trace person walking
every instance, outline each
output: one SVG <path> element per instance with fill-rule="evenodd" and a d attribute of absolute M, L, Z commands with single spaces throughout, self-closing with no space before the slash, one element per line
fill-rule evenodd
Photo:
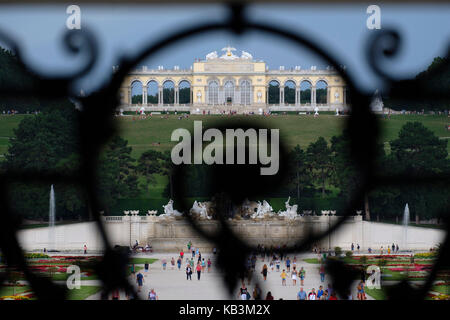
<path fill-rule="evenodd" d="M 306 297 L 306 293 L 303 289 L 303 287 L 300 287 L 300 290 L 297 295 L 297 300 L 306 300 L 307 296 Z"/>
<path fill-rule="evenodd" d="M 84 254 L 87 254 L 87 246 L 85 243 L 84 248 Z"/>
<path fill-rule="evenodd" d="M 300 276 L 300 285 L 303 286 L 304 286 L 304 281 L 306 272 L 302 266 L 299 272 Z"/>
<path fill-rule="evenodd" d="M 291 276 L 293 284 L 293 286 L 296 286 L 297 277 L 297 273 L 298 274 L 295 266 L 294 266 L 292 271 Z"/>
<path fill-rule="evenodd" d="M 286 279 L 287 275 L 285 271 L 285 269 L 283 269 L 282 274 L 281 272 L 280 276 L 282 280 L 282 286 L 286 286 Z"/>
<path fill-rule="evenodd" d="M 320 269 L 319 267 L 319 271 L 321 282 L 324 282 L 325 278 L 325 268 L 324 264 L 321 264 Z"/>
<path fill-rule="evenodd" d="M 204 258 L 203 257 L 201 264 L 202 268 L 202 272 L 204 272 L 206 267 L 206 263 Z"/>
<path fill-rule="evenodd" d="M 158 297 L 154 289 L 152 288 L 149 292 L 148 296 L 148 300 L 158 300 Z"/>
<path fill-rule="evenodd" d="M 144 280 L 144 276 L 139 272 L 138 273 L 136 276 L 136 281 L 138 285 L 138 292 L 140 292 L 142 288 Z"/>
<path fill-rule="evenodd" d="M 202 267 L 200 262 L 198 262 L 196 267 L 197 275 L 198 280 L 200 280 L 201 275 Z"/>
<path fill-rule="evenodd" d="M 212 262 L 211 261 L 209 257 L 207 263 L 208 273 L 209 273 L 211 269 Z"/>
<path fill-rule="evenodd" d="M 281 263 L 279 258 L 277 258 L 276 263 L 276 268 L 277 272 L 280 272 L 280 263 Z"/>
<path fill-rule="evenodd" d="M 315 288 L 312 288 L 312 290 L 308 295 L 308 300 L 317 300 L 317 295 L 315 291 Z"/>
<path fill-rule="evenodd" d="M 290 269 L 291 261 L 289 257 L 286 257 L 286 266 L 287 272 L 290 272 Z"/>
<path fill-rule="evenodd" d="M 258 282 L 257 284 L 256 282 L 255 287 L 253 291 L 253 296 L 254 300 L 261 300 L 262 297 L 261 296 L 262 293 L 260 288 L 259 287 Z"/>
<path fill-rule="evenodd" d="M 239 296 L 241 300 L 249 300 L 249 296 L 250 296 L 248 292 L 248 290 L 245 285 L 245 282 L 242 282 L 241 288 L 239 290 Z"/>
<path fill-rule="evenodd" d="M 192 280 L 192 269 L 189 263 L 186 267 L 186 272 L 187 280 Z"/>
<path fill-rule="evenodd" d="M 268 269 L 266 264 L 264 264 L 262 270 L 261 274 L 262 274 L 265 282 L 267 279 Z"/>
<path fill-rule="evenodd" d="M 164 257 L 162 260 L 162 264 L 163 270 L 166 270 L 167 262 L 167 261 Z"/>
<path fill-rule="evenodd" d="M 359 300 L 364 300 L 366 299 L 365 292 L 365 286 L 363 281 L 360 281 L 360 282 L 357 287 L 358 294 L 357 296 Z"/>
<path fill-rule="evenodd" d="M 273 270 L 274 272 L 274 261 L 275 260 L 271 259 L 270 264 L 269 264 L 272 272 Z"/>
<path fill-rule="evenodd" d="M 179 271 L 181 268 L 182 261 L 182 257 L 180 256 L 177 260 L 177 265 Z"/>
<path fill-rule="evenodd" d="M 319 288 L 317 292 L 317 299 L 321 300 L 322 295 L 324 294 L 323 288 L 322 284 L 320 287 L 319 285 Z"/>
<path fill-rule="evenodd" d="M 270 291 L 269 291 L 266 296 L 266 299 L 264 300 L 274 300 L 274 298 L 271 293 Z"/>
<path fill-rule="evenodd" d="M 149 269 L 149 264 L 147 260 L 144 265 L 144 269 L 145 273 L 148 273 Z"/>
<path fill-rule="evenodd" d="M 175 266 L 175 261 L 174 257 L 172 257 L 171 262 L 171 269 L 173 270 Z"/>

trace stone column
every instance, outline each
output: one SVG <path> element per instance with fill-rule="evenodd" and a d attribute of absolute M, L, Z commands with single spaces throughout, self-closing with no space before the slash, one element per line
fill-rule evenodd
<path fill-rule="evenodd" d="M 299 95 L 300 91 L 300 87 L 298 86 L 296 86 L 295 89 L 295 105 L 298 106 L 300 105 L 300 99 Z"/>
<path fill-rule="evenodd" d="M 342 90 L 343 94 L 343 105 L 345 109 L 347 102 L 347 91 L 345 87 L 343 87 L 343 92 Z"/>
<path fill-rule="evenodd" d="M 313 86 L 311 88 L 311 104 L 312 106 L 316 106 L 316 88 L 317 87 Z"/>
<path fill-rule="evenodd" d="M 159 106 L 163 105 L 163 88 L 164 87 L 160 86 L 158 88 L 158 104 Z"/>
<path fill-rule="evenodd" d="M 283 87 L 280 85 L 279 103 L 280 106 L 284 105 L 284 87 Z"/>
<path fill-rule="evenodd" d="M 132 105 L 132 93 L 130 85 L 128 88 L 128 101 L 129 105 Z"/>
<path fill-rule="evenodd" d="M 174 102 L 175 105 L 179 105 L 179 87 L 177 86 L 175 86 Z"/>
<path fill-rule="evenodd" d="M 266 105 L 269 105 L 269 88 L 267 85 L 265 88 L 266 93 L 265 91 L 266 95 Z"/>
<path fill-rule="evenodd" d="M 331 106 L 333 102 L 331 100 L 331 87 L 329 86 L 327 86 L 327 100 L 326 104 L 328 107 L 332 107 Z"/>
<path fill-rule="evenodd" d="M 145 107 L 147 104 L 147 86 L 143 86 L 142 95 L 142 103 Z"/>

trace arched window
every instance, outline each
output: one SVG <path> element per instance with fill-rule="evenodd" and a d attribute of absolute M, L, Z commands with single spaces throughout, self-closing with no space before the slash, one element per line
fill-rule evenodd
<path fill-rule="evenodd" d="M 295 104 L 295 98 L 296 90 L 294 81 L 290 80 L 289 80 L 285 82 L 284 95 L 284 103 L 287 104 Z"/>
<path fill-rule="evenodd" d="M 208 86 L 208 100 L 209 104 L 218 104 L 218 89 L 219 85 L 218 85 L 217 81 L 211 81 Z"/>
<path fill-rule="evenodd" d="M 141 82 L 137 80 L 136 80 L 131 83 L 131 104 L 143 104 L 143 86 Z"/>
<path fill-rule="evenodd" d="M 234 102 L 233 100 L 234 98 L 234 84 L 232 81 L 228 80 L 229 81 L 226 81 L 224 85 L 225 95 L 225 102 L 230 104 Z"/>
<path fill-rule="evenodd" d="M 277 104 L 277 106 L 280 102 L 280 84 L 278 81 L 274 80 L 273 80 L 269 82 L 268 93 L 268 103 L 271 104 Z"/>
<path fill-rule="evenodd" d="M 251 86 L 250 81 L 246 80 L 242 80 L 240 85 L 241 95 L 241 104 L 248 105 L 252 104 L 251 103 Z"/>
<path fill-rule="evenodd" d="M 147 103 L 150 104 L 158 104 L 158 84 L 156 81 L 152 80 L 147 83 Z"/>
<path fill-rule="evenodd" d="M 326 104 L 328 103 L 327 99 L 328 95 L 327 96 L 328 87 L 326 82 L 322 80 L 321 80 L 316 83 L 316 103 L 319 104 Z"/>
<path fill-rule="evenodd" d="M 301 82 L 300 87 L 300 104 L 311 104 L 312 98 L 311 99 L 312 92 L 311 90 L 312 86 L 310 82 L 306 80 L 305 80 Z"/>
<path fill-rule="evenodd" d="M 174 104 L 174 100 L 175 90 L 173 81 L 169 80 L 168 80 L 163 83 L 163 104 Z"/>
<path fill-rule="evenodd" d="M 184 80 L 179 83 L 179 104 L 190 104 L 191 102 L 191 88 L 190 83 L 186 80 Z"/>

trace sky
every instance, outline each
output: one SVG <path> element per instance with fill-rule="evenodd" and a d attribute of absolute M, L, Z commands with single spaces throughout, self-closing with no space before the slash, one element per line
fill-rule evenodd
<path fill-rule="evenodd" d="M 450 39 L 450 4 L 399 5 L 376 3 L 362 4 L 332 5 L 253 5 L 247 8 L 247 13 L 252 21 L 263 22 L 304 34 L 324 47 L 339 61 L 356 80 L 356 84 L 363 90 L 372 91 L 383 86 L 368 64 L 365 51 L 371 36 L 377 31 L 367 29 L 366 22 L 370 14 L 365 12 L 369 4 L 378 4 L 381 10 L 381 29 L 392 28 L 400 32 L 402 39 L 401 51 L 395 58 L 384 63 L 384 69 L 396 77 L 410 77 L 425 69 L 435 57 L 445 55 Z M 77 90 L 82 88 L 86 93 L 99 88 L 110 78 L 113 66 L 124 56 L 131 57 L 163 36 L 203 22 L 216 22 L 225 20 L 227 9 L 221 5 L 173 5 L 168 6 L 116 5 L 93 5 L 81 4 L 81 29 L 89 29 L 98 41 L 100 54 L 97 64 L 77 85 Z M 66 21 L 69 16 L 66 12 L 67 5 L 0 5 L 0 30 L 13 37 L 25 54 L 26 62 L 38 71 L 53 74 L 62 74 L 76 70 L 82 65 L 85 57 L 68 54 L 63 48 L 62 39 L 67 30 Z M 277 69 L 282 65 L 288 68 L 300 65 L 304 70 L 314 65 L 319 69 L 328 66 L 317 55 L 281 39 L 252 31 L 239 36 L 224 32 L 210 32 L 175 44 L 146 60 L 144 64 L 151 68 L 161 65 L 168 69 L 176 65 L 188 69 L 196 58 L 204 58 L 208 52 L 217 51 L 229 44 L 237 49 L 237 55 L 242 50 L 249 52 L 257 59 L 266 61 L 270 69 Z"/>

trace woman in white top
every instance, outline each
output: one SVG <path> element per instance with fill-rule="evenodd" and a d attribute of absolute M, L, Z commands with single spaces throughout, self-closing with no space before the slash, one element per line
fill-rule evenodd
<path fill-rule="evenodd" d="M 294 286 L 296 285 L 297 277 L 297 272 L 296 267 L 293 267 L 293 269 L 291 275 L 293 283 L 293 287 Z"/>

